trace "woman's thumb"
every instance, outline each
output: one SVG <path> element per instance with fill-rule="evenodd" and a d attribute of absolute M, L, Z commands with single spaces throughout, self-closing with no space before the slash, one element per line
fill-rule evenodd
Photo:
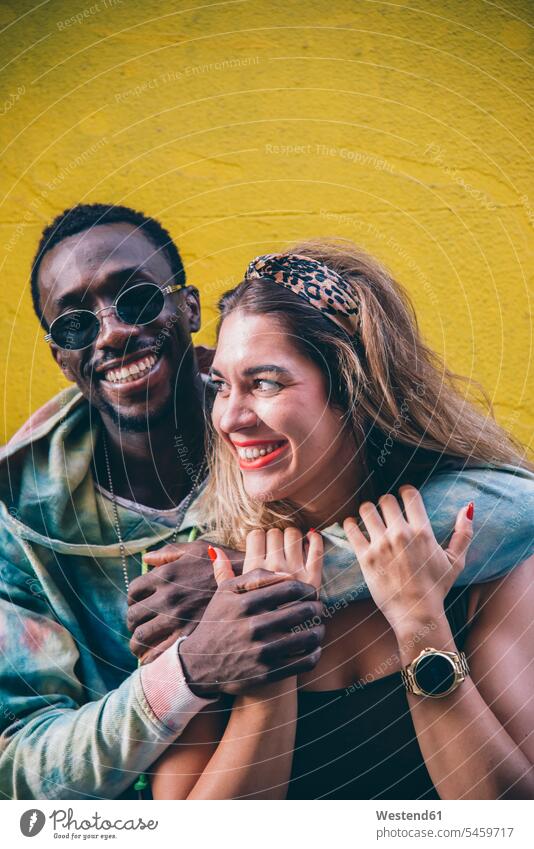
<path fill-rule="evenodd" d="M 323 566 L 324 545 L 322 535 L 314 529 L 310 529 L 307 535 L 308 547 L 306 562 L 306 571 L 309 577 L 309 581 L 318 591 L 321 586 Z"/>
<path fill-rule="evenodd" d="M 454 531 L 450 540 L 447 550 L 454 560 L 461 562 L 464 566 L 466 554 L 473 537 L 473 525 L 474 505 L 471 501 L 466 507 L 461 508 L 457 516 Z"/>
<path fill-rule="evenodd" d="M 225 552 L 208 544 L 208 555 L 212 561 L 214 572 L 214 576 L 218 586 L 224 581 L 229 579 L 235 577 L 231 563 Z"/>

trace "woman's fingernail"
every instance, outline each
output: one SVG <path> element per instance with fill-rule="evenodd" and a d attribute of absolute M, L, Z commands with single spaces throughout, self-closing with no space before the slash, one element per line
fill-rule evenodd
<path fill-rule="evenodd" d="M 215 549 L 210 545 L 208 545 L 208 550 L 207 548 L 209 558 L 213 563 L 217 558 L 217 553 Z"/>
<path fill-rule="evenodd" d="M 468 505 L 466 511 L 466 518 L 472 521 L 473 520 L 474 512 L 474 502 L 471 501 Z"/>

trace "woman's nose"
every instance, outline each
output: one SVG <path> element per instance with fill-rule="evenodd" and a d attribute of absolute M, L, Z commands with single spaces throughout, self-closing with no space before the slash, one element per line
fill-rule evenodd
<path fill-rule="evenodd" d="M 258 423 L 258 418 L 253 408 L 245 401 L 247 399 L 237 393 L 224 400 L 224 407 L 218 421 L 219 429 L 228 434 L 241 430 L 248 427 L 256 427 Z"/>

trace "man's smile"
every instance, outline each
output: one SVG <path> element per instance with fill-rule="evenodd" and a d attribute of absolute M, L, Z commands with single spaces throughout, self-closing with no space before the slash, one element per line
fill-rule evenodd
<path fill-rule="evenodd" d="M 150 350 L 146 350 L 108 362 L 95 369 L 95 374 L 101 385 L 113 392 L 129 393 L 145 389 L 149 379 L 157 377 L 162 368 L 161 350 L 156 353 Z"/>

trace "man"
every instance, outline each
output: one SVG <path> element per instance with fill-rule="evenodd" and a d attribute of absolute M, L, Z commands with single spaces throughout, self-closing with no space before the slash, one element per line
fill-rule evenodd
<path fill-rule="evenodd" d="M 235 693 L 273 677 L 282 677 L 314 666 L 319 652 L 304 648 L 303 633 L 296 628 L 281 651 L 274 618 L 279 607 L 292 601 L 300 611 L 302 624 L 322 610 L 311 588 L 297 581 L 282 581 L 261 570 L 231 581 L 211 598 L 204 615 L 209 627 L 197 628 L 186 640 L 173 642 L 155 661 L 139 669 L 127 643 L 126 598 L 129 582 L 141 574 L 141 553 L 168 539 L 185 541 L 198 521 L 193 504 L 203 477 L 203 391 L 191 338 L 201 322 L 198 290 L 186 285 L 182 260 L 168 233 L 155 221 L 127 208 L 92 204 L 65 211 L 44 233 L 32 268 L 32 294 L 36 312 L 49 336 L 51 351 L 64 376 L 75 384 L 42 409 L 5 449 L 0 460 L 0 587 L 1 709 L 0 792 L 7 798 L 111 798 L 136 796 L 135 781 L 179 735 L 192 716 L 222 692 Z M 214 590 L 210 561 L 196 557 L 194 565 L 198 584 L 184 593 L 192 610 Z M 263 616 L 262 640 L 251 639 L 250 616 Z"/>

